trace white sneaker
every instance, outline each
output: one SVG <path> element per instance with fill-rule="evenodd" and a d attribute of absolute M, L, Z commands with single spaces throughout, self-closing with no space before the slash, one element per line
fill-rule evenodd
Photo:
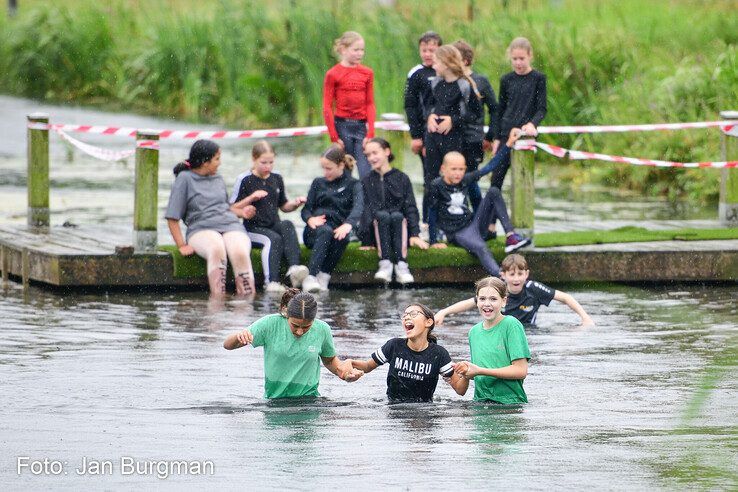
<path fill-rule="evenodd" d="M 319 272 L 317 275 L 317 281 L 319 285 L 319 289 L 322 291 L 327 291 L 329 290 L 328 286 L 330 281 L 331 275 L 327 273 L 323 272 Z"/>
<path fill-rule="evenodd" d="M 300 287 L 305 279 L 309 274 L 309 270 L 307 266 L 303 265 L 293 265 L 287 270 L 286 274 L 289 278 L 290 282 L 293 287 L 300 288 Z"/>
<path fill-rule="evenodd" d="M 378 269 L 374 276 L 375 279 L 383 282 L 387 283 L 391 282 L 392 278 L 392 263 L 388 260 L 380 260 Z"/>
<path fill-rule="evenodd" d="M 321 286 L 318 280 L 315 276 L 309 275 L 302 281 L 302 290 L 308 292 L 317 292 L 321 290 Z"/>
<path fill-rule="evenodd" d="M 267 283 L 266 283 L 264 288 L 265 292 L 272 293 L 282 293 L 286 290 L 286 286 L 278 282 L 272 281 Z"/>
<path fill-rule="evenodd" d="M 403 261 L 401 261 L 394 265 L 394 273 L 396 281 L 401 284 L 406 284 L 414 282 L 414 276 L 410 273 L 408 263 Z"/>

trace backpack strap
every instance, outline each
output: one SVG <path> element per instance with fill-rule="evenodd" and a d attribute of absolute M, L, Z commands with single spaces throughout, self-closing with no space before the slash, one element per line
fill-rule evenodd
<path fill-rule="evenodd" d="M 468 80 L 467 80 L 463 76 L 456 80 L 462 95 L 462 99 L 460 103 L 460 110 L 462 118 L 466 117 L 467 111 L 467 107 L 469 103 L 471 92 L 471 86 Z"/>

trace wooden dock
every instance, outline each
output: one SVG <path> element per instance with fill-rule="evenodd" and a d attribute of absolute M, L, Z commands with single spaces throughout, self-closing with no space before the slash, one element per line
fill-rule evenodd
<path fill-rule="evenodd" d="M 3 277 L 55 288 L 112 288 L 119 287 L 208 289 L 205 276 L 175 277 L 173 257 L 170 253 L 133 254 L 125 247 L 131 244 L 131 231 L 121 227 L 90 226 L 38 228 L 21 225 L 1 225 L 0 230 L 0 255 Z M 547 283 L 584 282 L 738 282 L 738 240 L 714 241 L 670 241 L 542 248 L 530 248 L 523 251 L 537 279 Z M 411 267 L 417 283 L 422 285 L 445 284 L 469 284 L 487 274 L 479 265 L 456 266 L 452 265 L 423 268 L 413 267 L 411 259 Z M 372 270 L 335 273 L 331 283 L 338 286 L 377 285 Z M 371 256 L 373 252 L 357 252 Z"/>

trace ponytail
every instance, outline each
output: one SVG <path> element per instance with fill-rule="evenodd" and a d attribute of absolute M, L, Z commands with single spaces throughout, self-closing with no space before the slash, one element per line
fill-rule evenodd
<path fill-rule="evenodd" d="M 435 55 L 456 77 L 464 78 L 468 81 L 478 100 L 482 100 L 482 96 L 480 93 L 476 84 L 469 75 L 471 73 L 469 68 L 464 63 L 461 53 L 457 47 L 453 45 L 443 45 L 436 50 Z"/>
<path fill-rule="evenodd" d="M 356 159 L 351 155 L 346 153 L 345 150 L 338 145 L 337 144 L 333 144 L 323 153 L 322 157 L 332 162 L 337 165 L 343 164 L 350 172 L 354 169 L 356 163 Z"/>
<path fill-rule="evenodd" d="M 482 100 L 483 99 L 483 95 L 479 92 L 477 85 L 473 79 L 473 78 L 468 75 L 465 73 L 463 76 L 469 83 L 478 100 Z"/>
<path fill-rule="evenodd" d="M 214 157 L 220 150 L 219 146 L 215 142 L 208 140 L 202 139 L 194 142 L 190 150 L 189 159 L 182 161 L 175 166 L 173 170 L 174 175 L 176 176 L 183 171 L 188 170 L 193 170 L 212 160 Z"/>

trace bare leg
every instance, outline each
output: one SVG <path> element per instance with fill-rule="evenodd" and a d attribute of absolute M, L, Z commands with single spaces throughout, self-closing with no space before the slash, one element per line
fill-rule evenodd
<path fill-rule="evenodd" d="M 235 231 L 224 233 L 223 238 L 228 256 L 233 266 L 236 286 L 236 293 L 239 295 L 251 295 L 255 293 L 255 284 L 250 255 L 251 247 L 251 242 L 248 236 L 245 232 Z"/>
<path fill-rule="evenodd" d="M 207 276 L 211 294 L 221 295 L 225 293 L 225 284 L 227 260 L 226 254 L 226 250 L 223 237 L 220 233 L 210 230 L 204 230 L 198 232 L 191 236 L 188 242 L 195 250 L 198 255 L 206 259 L 207 265 Z"/>

